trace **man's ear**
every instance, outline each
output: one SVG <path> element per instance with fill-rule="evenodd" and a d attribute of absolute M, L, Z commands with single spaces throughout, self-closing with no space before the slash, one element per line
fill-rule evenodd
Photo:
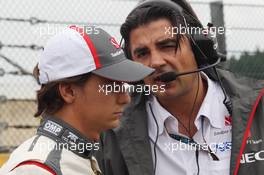
<path fill-rule="evenodd" d="M 58 87 L 58 90 L 61 96 L 65 102 L 69 104 L 74 102 L 74 101 L 76 97 L 76 95 L 75 90 L 73 85 L 69 83 L 60 83 Z"/>

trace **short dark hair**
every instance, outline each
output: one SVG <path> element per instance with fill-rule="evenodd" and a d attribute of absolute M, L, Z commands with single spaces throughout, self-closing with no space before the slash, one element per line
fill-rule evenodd
<path fill-rule="evenodd" d="M 41 89 L 37 91 L 36 100 L 37 98 L 37 110 L 35 114 L 33 115 L 36 117 L 43 115 L 43 116 L 47 115 L 51 115 L 53 114 L 62 108 L 65 103 L 65 102 L 61 95 L 59 91 L 59 84 L 62 83 L 71 83 L 75 84 L 79 86 L 83 86 L 89 78 L 91 74 L 92 73 L 88 73 L 84 74 L 72 77 L 66 78 L 52 82 L 45 84 L 41 85 Z M 36 80 L 39 82 L 38 78 L 39 76 L 39 72 L 38 67 L 37 65 L 34 69 L 33 74 Z"/>
<path fill-rule="evenodd" d="M 169 20 L 171 23 L 173 27 L 179 27 L 179 25 L 181 25 L 185 26 L 185 24 L 182 18 L 179 14 L 175 12 L 174 8 L 169 7 L 165 6 L 146 6 L 148 7 L 136 9 L 138 8 L 136 8 L 127 16 L 126 20 L 121 26 L 120 32 L 124 41 L 124 43 L 123 48 L 126 55 L 130 60 L 131 58 L 130 47 L 129 45 L 130 39 L 129 37 L 132 30 L 135 29 L 140 26 L 143 25 L 147 24 L 155 20 L 164 18 Z M 179 5 L 183 10 L 183 14 L 189 27 L 198 27 L 202 28 L 202 25 L 197 16 L 188 2 L 184 0 L 170 0 L 173 2 Z M 181 37 L 180 33 L 176 35 L 176 40 L 177 40 L 175 48 L 176 48 L 180 47 L 179 42 L 181 38 Z M 145 1 L 141 1 L 142 4 Z"/>

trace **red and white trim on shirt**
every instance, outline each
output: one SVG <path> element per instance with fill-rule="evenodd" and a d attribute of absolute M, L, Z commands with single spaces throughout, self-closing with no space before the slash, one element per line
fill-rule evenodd
<path fill-rule="evenodd" d="M 35 161 L 27 161 L 23 162 L 17 165 L 16 167 L 11 170 L 12 171 L 17 168 L 22 166 L 29 165 L 33 165 L 43 169 L 47 171 L 53 175 L 56 175 L 55 171 L 48 166 L 42 163 Z"/>

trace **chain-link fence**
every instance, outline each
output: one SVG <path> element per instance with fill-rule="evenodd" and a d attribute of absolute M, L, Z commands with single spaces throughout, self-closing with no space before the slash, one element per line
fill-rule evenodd
<path fill-rule="evenodd" d="M 39 87 L 33 78 L 31 73 L 37 62 L 38 57 L 45 43 L 49 37 L 60 31 L 65 27 L 71 24 L 83 25 L 90 24 L 96 25 L 102 27 L 120 40 L 119 27 L 133 7 L 137 4 L 137 0 L 73 0 L 69 1 L 65 0 L 45 0 L 40 1 L 28 0 L 0 0 L 0 147 L 2 150 L 11 147 L 19 145 L 22 141 L 34 134 L 35 129 L 40 120 L 34 118 L 33 115 L 36 109 L 35 100 L 35 92 Z M 248 5 L 224 3 L 223 10 L 225 26 L 229 31 L 225 39 L 225 45 L 228 57 L 231 58 L 230 64 L 236 64 L 239 70 L 243 67 L 239 61 L 239 57 L 253 60 L 256 59 L 264 59 L 263 48 L 264 50 L 264 23 L 262 18 L 264 15 L 264 5 Z M 210 2 L 194 1 L 190 2 L 205 26 L 211 19 Z M 252 61 L 254 70 L 260 72 L 258 76 L 263 77 L 264 73 L 263 60 L 262 63 Z"/>

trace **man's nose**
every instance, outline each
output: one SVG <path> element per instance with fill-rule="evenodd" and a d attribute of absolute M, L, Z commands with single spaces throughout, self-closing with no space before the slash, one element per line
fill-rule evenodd
<path fill-rule="evenodd" d="M 120 92 L 116 95 L 118 95 L 118 100 L 117 98 L 118 104 L 125 105 L 129 103 L 130 103 L 131 99 L 130 98 L 130 94 L 129 96 L 128 92 Z"/>
<path fill-rule="evenodd" d="M 152 68 L 156 69 L 161 67 L 167 64 L 166 63 L 166 62 L 162 56 L 159 52 L 160 51 L 152 51 L 150 61 L 150 65 L 148 65 Z"/>

